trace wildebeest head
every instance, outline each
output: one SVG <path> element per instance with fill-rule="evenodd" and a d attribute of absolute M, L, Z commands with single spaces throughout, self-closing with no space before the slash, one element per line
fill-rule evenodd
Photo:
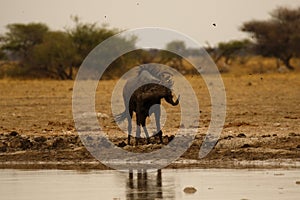
<path fill-rule="evenodd" d="M 165 100 L 172 105 L 175 106 L 179 104 L 180 95 L 178 95 L 178 97 L 176 101 L 173 100 L 173 99 L 175 95 L 171 89 L 166 87 L 165 86 L 166 94 L 164 97 Z"/>
<path fill-rule="evenodd" d="M 163 85 L 152 83 L 150 84 L 148 84 L 141 87 L 139 92 L 141 92 L 143 97 L 142 97 L 144 101 L 152 100 L 154 101 L 159 100 L 163 98 L 169 103 L 174 106 L 178 105 L 179 104 L 180 94 L 175 102 L 173 99 L 174 97 L 175 96 L 172 91 L 173 90 Z"/>

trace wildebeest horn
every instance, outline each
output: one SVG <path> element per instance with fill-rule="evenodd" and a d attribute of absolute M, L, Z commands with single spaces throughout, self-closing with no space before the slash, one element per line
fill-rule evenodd
<path fill-rule="evenodd" d="M 179 93 L 177 100 L 175 101 L 175 105 L 178 105 L 180 100 L 180 95 Z"/>
<path fill-rule="evenodd" d="M 176 101 L 173 100 L 173 96 L 176 96 L 172 93 L 171 97 L 170 95 L 169 98 L 166 98 L 167 102 L 174 106 L 178 105 L 179 104 L 180 96 L 179 94 L 178 97 Z"/>

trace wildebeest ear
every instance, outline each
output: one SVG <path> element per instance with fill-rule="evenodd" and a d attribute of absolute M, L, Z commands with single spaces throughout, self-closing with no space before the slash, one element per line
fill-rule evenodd
<path fill-rule="evenodd" d="M 162 83 L 166 84 L 167 87 L 172 87 L 174 83 L 173 80 L 173 75 L 171 73 L 167 72 L 164 72 L 160 74 L 160 78 Z"/>
<path fill-rule="evenodd" d="M 172 78 L 174 76 L 169 72 L 163 72 L 160 74 L 160 78 L 167 80 Z"/>

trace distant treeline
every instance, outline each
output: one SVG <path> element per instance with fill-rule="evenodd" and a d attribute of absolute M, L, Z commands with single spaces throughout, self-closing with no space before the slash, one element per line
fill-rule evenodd
<path fill-rule="evenodd" d="M 36 77 L 62 79 L 73 79 L 84 58 L 88 55 L 91 50 L 104 40 L 120 32 L 120 30 L 103 26 L 99 26 L 95 23 L 83 23 L 77 17 L 73 17 L 74 27 L 61 31 L 56 31 L 50 30 L 46 24 L 40 23 L 34 23 L 24 24 L 16 23 L 7 25 L 7 32 L 0 36 L 0 77 L 6 76 L 13 76 Z M 300 54 L 300 7 L 295 9 L 280 7 L 271 12 L 271 18 L 267 20 L 254 20 L 243 23 L 239 30 L 249 33 L 250 38 L 242 40 L 234 40 L 227 42 L 221 42 L 215 47 L 206 46 L 206 49 L 216 63 L 222 58 L 226 64 L 237 57 L 248 55 L 258 55 L 277 58 L 291 71 L 295 68 L 290 62 L 292 58 L 299 58 Z M 186 73 L 194 73 L 195 71 L 183 65 L 183 58 L 171 52 L 174 50 L 187 57 L 199 56 L 201 52 L 200 49 L 187 48 L 183 41 L 172 41 L 166 45 L 165 50 L 137 50 L 123 55 L 111 63 L 110 67 L 106 70 L 105 77 L 110 78 L 120 76 L 130 68 L 137 65 L 145 63 L 153 62 L 170 65 L 180 71 Z M 135 48 L 137 37 L 133 36 L 129 38 L 119 38 L 118 45 L 123 45 Z M 12 67 L 9 73 L 1 68 L 7 67 L 9 62 Z M 118 52 L 118 46 L 116 45 L 115 49 L 110 49 L 111 53 Z"/>

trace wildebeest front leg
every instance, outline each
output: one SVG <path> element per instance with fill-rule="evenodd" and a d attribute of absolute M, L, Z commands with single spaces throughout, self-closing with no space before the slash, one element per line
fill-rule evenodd
<path fill-rule="evenodd" d="M 142 106 L 139 100 L 139 98 L 136 105 L 136 145 L 138 145 L 138 140 L 140 137 L 141 129 L 140 125 L 141 127 L 141 116 L 142 118 L 141 110 L 141 106 Z"/>
<path fill-rule="evenodd" d="M 150 143 L 150 139 L 149 134 L 147 130 L 146 126 L 143 126 L 143 129 L 145 133 L 147 141 L 147 145 L 148 144 Z"/>
<path fill-rule="evenodd" d="M 131 119 L 132 118 L 128 119 L 128 145 L 130 145 L 130 141 L 132 129 L 132 123 Z"/>
<path fill-rule="evenodd" d="M 154 112 L 156 125 L 157 131 L 157 133 L 160 139 L 160 142 L 163 143 L 162 137 L 162 133 L 160 125 L 160 118 L 161 114 L 160 105 L 156 105 Z"/>
<path fill-rule="evenodd" d="M 136 136 L 137 138 L 136 143 L 137 146 L 138 142 L 138 138 L 140 138 L 141 131 L 140 127 L 141 129 L 141 125 L 142 126 L 145 133 L 145 135 L 147 139 L 147 143 L 149 143 L 150 142 L 149 137 L 148 130 L 147 132 L 146 125 L 146 118 L 147 116 L 145 114 L 141 113 L 139 114 L 137 114 L 137 131 Z"/>

